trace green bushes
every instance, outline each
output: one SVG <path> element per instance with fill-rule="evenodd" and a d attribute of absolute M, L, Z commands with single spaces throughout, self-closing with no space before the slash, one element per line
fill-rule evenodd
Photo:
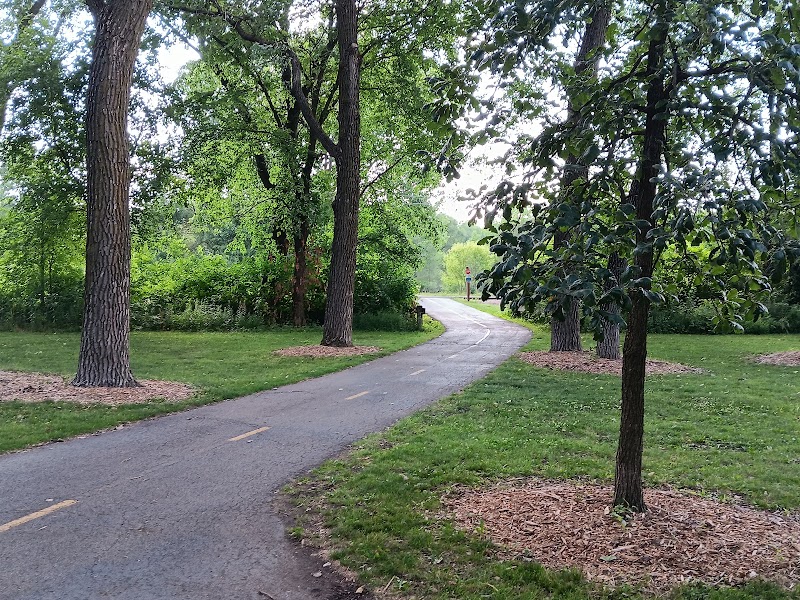
<path fill-rule="evenodd" d="M 712 319 L 716 314 L 713 306 L 709 301 L 688 300 L 682 304 L 674 303 L 651 307 L 648 325 L 648 332 L 663 334 L 700 334 L 711 335 L 729 332 L 717 330 Z M 744 333 L 757 334 L 800 333 L 800 304 L 790 304 L 782 302 L 767 303 L 769 314 L 755 322 L 743 322 Z M 524 318 L 541 325 L 546 325 L 550 319 L 540 311 L 525 315 Z M 588 324 L 584 322 L 581 329 L 586 332 L 590 331 Z"/>
<path fill-rule="evenodd" d="M 800 333 L 800 305 L 781 303 L 768 304 L 769 314 L 765 317 L 753 323 L 749 323 L 745 324 L 745 332 L 755 334 L 780 333 Z"/>
<path fill-rule="evenodd" d="M 24 280 L 0 285 L 0 329 L 13 329 L 20 328 L 36 330 L 43 329 L 74 329 L 80 327 L 82 319 L 83 297 L 83 276 L 76 272 L 52 273 L 44 281 Z"/>
<path fill-rule="evenodd" d="M 394 312 L 384 312 L 373 314 L 356 313 L 354 316 L 354 329 L 361 331 L 391 331 L 395 332 L 406 331 L 413 331 L 417 329 L 416 314 L 410 311 L 404 313 Z"/>
<path fill-rule="evenodd" d="M 413 274 L 394 271 L 387 265 L 383 265 L 374 271 L 363 268 L 357 268 L 354 296 L 354 313 L 361 314 L 404 313 L 414 306 L 418 287 Z"/>
<path fill-rule="evenodd" d="M 650 333 L 691 334 L 710 334 L 716 332 L 712 320 L 715 313 L 710 305 L 703 303 L 698 305 L 687 303 L 688 304 L 656 306 L 651 307 L 648 329 Z"/>
<path fill-rule="evenodd" d="M 649 323 L 649 332 L 654 333 L 699 334 L 708 334 L 721 333 L 716 330 L 712 319 L 715 313 L 713 307 L 708 302 L 688 303 L 681 305 L 657 306 L 652 308 Z M 744 328 L 746 334 L 800 333 L 800 305 L 789 304 L 776 302 L 767 305 L 770 314 L 754 322 L 744 322 Z"/>
<path fill-rule="evenodd" d="M 235 261 L 223 255 L 207 254 L 200 248 L 194 252 L 188 252 L 183 244 L 177 242 L 169 247 L 156 252 L 144 247 L 135 253 L 132 268 L 132 327 L 142 329 L 218 330 L 249 328 L 290 322 L 292 317 L 291 282 L 292 265 L 291 258 L 263 254 L 245 257 Z M 309 294 L 309 298 L 318 300 L 319 294 Z"/>
<path fill-rule="evenodd" d="M 132 263 L 131 304 L 131 328 L 141 330 L 213 331 L 256 328 L 292 323 L 292 257 L 261 256 L 247 257 L 235 262 L 221 255 L 206 254 L 201 250 L 190 252 L 179 244 L 175 247 L 156 250 L 141 248 L 134 252 Z M 65 273 L 54 273 L 47 280 L 43 290 L 36 279 L 0 286 L 0 329 L 79 329 L 82 321 L 83 276 L 79 271 Z M 408 330 L 406 313 L 414 305 L 417 287 L 412 273 L 394 267 L 390 261 L 364 260 L 357 270 L 354 309 L 366 329 Z M 309 278 L 306 296 L 306 312 L 309 324 L 319 324 L 323 321 L 325 300 L 324 283 L 313 273 Z"/>
<path fill-rule="evenodd" d="M 254 314 L 235 313 L 230 310 L 211 305 L 199 304 L 175 313 L 171 307 L 157 314 L 150 314 L 136 310 L 132 311 L 131 328 L 141 330 L 212 331 L 247 330 L 262 328 L 266 325 L 262 317 Z"/>

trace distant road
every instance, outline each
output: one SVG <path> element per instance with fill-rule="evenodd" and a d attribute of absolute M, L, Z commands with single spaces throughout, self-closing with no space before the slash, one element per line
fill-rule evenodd
<path fill-rule="evenodd" d="M 284 525 L 272 504 L 273 494 L 292 479 L 344 449 L 350 443 L 468 385 L 516 352 L 530 338 L 529 330 L 444 298 L 427 298 L 422 301 L 428 312 L 448 328 L 442 336 L 425 344 L 333 374 L 257 394 L 130 425 L 118 430 L 0 457 L 0 600 L 88 600 L 92 599 L 169 600 L 297 599 L 346 597 L 335 591 L 336 578 L 284 537 Z"/>

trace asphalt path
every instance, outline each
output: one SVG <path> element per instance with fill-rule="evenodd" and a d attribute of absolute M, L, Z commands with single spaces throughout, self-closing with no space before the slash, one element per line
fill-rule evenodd
<path fill-rule="evenodd" d="M 272 498 L 282 486 L 370 432 L 377 431 L 480 378 L 512 354 L 529 339 L 529 330 L 447 299 L 427 298 L 422 301 L 428 312 L 444 324 L 447 332 L 433 341 L 337 373 L 237 399 L 134 424 L 112 431 L 0 457 L 0 596 L 3 600 L 176 599 L 260 599 L 289 600 L 333 597 L 327 572 L 320 577 L 311 576 L 319 567 L 289 539 Z"/>

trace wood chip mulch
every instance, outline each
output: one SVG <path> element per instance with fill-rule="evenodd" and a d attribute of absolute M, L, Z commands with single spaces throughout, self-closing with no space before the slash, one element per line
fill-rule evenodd
<path fill-rule="evenodd" d="M 549 369 L 596 374 L 607 374 L 620 376 L 622 372 L 622 360 L 601 359 L 591 352 L 557 352 L 538 351 L 534 352 L 524 352 L 517 354 L 520 359 L 535 366 Z M 657 360 L 647 360 L 646 371 L 648 375 L 679 374 L 697 374 L 704 373 L 702 369 L 681 364 Z"/>
<path fill-rule="evenodd" d="M 753 357 L 754 362 L 761 364 L 777 365 L 782 366 L 800 366 L 800 351 L 789 351 L 783 352 L 761 355 Z"/>
<path fill-rule="evenodd" d="M 317 345 L 302 346 L 290 347 L 274 351 L 274 353 L 282 356 L 299 357 L 331 357 L 352 356 L 377 353 L 381 351 L 380 347 L 370 346 L 337 347 Z"/>
<path fill-rule="evenodd" d="M 461 528 L 486 535 L 501 548 L 501 558 L 534 560 L 551 569 L 578 568 L 590 580 L 614 587 L 624 583 L 640 585 L 653 592 L 663 592 L 685 583 L 701 581 L 714 585 L 738 585 L 754 578 L 768 579 L 791 589 L 800 584 L 800 523 L 796 518 L 723 503 L 672 490 L 647 490 L 644 497 L 649 512 L 624 518 L 613 514 L 609 507 L 613 489 L 607 486 L 533 480 L 511 487 L 498 486 L 487 490 L 473 490 L 454 498 L 444 498 L 444 505 Z"/>
<path fill-rule="evenodd" d="M 0 402 L 17 400 L 22 402 L 65 401 L 81 404 L 99 403 L 109 405 L 143 403 L 156 399 L 165 399 L 171 401 L 180 401 L 191 397 L 198 390 L 184 383 L 164 381 L 146 380 L 139 381 L 141 387 L 127 388 L 95 387 L 91 388 L 71 386 L 68 381 L 59 376 L 34 373 L 0 371 Z"/>

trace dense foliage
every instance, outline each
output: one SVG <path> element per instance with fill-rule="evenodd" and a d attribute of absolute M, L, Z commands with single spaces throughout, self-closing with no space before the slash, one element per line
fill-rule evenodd
<path fill-rule="evenodd" d="M 181 26 L 166 20 L 161 28 L 147 31 L 136 73 L 129 126 L 133 143 L 131 317 L 133 328 L 184 329 L 248 327 L 322 321 L 331 249 L 335 171 L 302 119 L 287 87 L 283 54 L 250 44 L 228 28 L 224 20 L 186 12 Z M 85 240 L 85 182 L 83 101 L 86 91 L 90 39 L 85 12 L 78 6 L 44 3 L 25 25 L 26 35 L 0 49 L 0 77 L 7 72 L 14 85 L 0 145 L 2 172 L 0 211 L 0 327 L 76 328 L 81 325 Z M 439 241 L 443 227 L 424 195 L 439 179 L 423 157 L 437 153 L 441 135 L 429 126 L 425 103 L 433 99 L 425 78 L 436 70 L 436 62 L 422 55 L 423 41 L 435 36 L 434 46 L 447 44 L 441 22 L 452 14 L 430 15 L 429 30 L 411 38 L 402 34 L 410 25 L 401 14 L 373 12 L 363 30 L 370 49 L 364 68 L 362 200 L 354 307 L 356 313 L 407 313 L 419 289 L 413 273 L 422 265 L 422 246 Z M 307 92 L 321 123 L 334 118 L 337 89 L 333 20 L 329 11 L 318 27 L 293 34 L 292 44 L 310 80 Z M 156 70 L 157 46 L 179 40 L 193 46 L 199 55 L 171 85 L 160 81 Z M 22 2 L 4 15 L 10 27 L 26 20 Z M 400 90 L 415 89 L 415 103 L 401 97 Z M 286 20 L 289 3 L 277 9 Z M 27 53 L 25 65 L 18 63 L 23 50 Z"/>

